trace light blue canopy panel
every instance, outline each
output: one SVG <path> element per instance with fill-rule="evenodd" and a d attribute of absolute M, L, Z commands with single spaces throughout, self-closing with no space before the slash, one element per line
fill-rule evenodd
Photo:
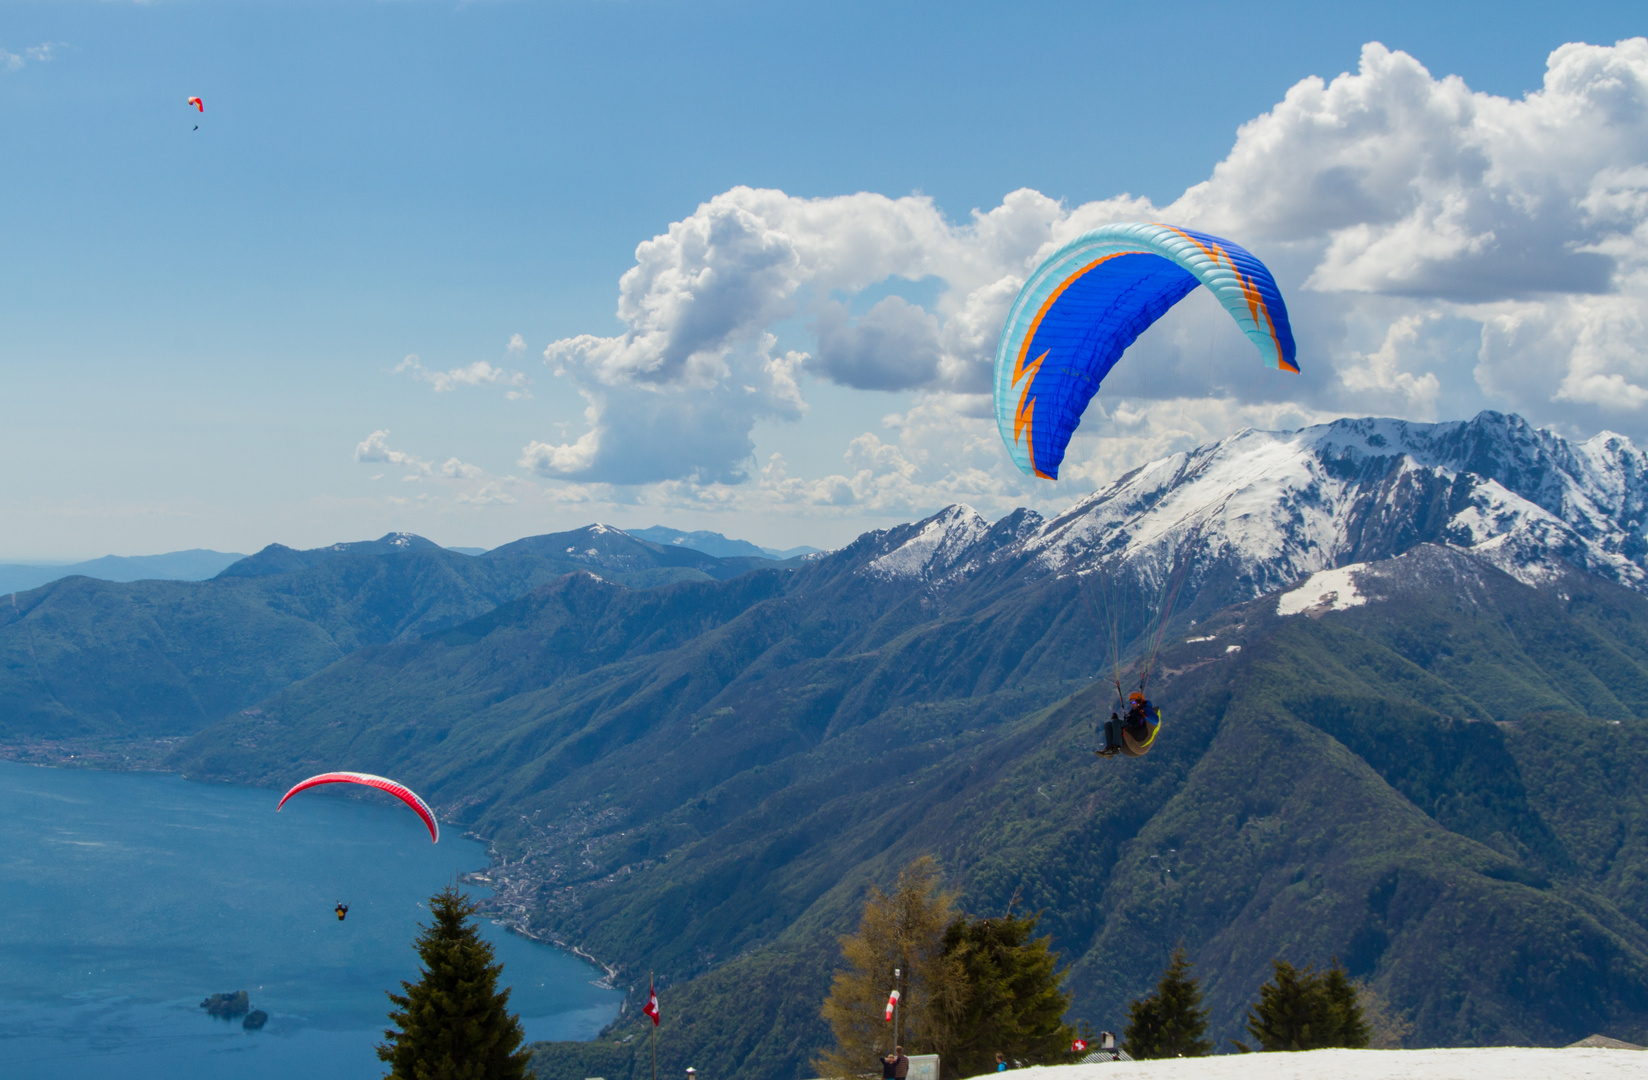
<path fill-rule="evenodd" d="M 1086 232 L 1048 257 L 1033 273 L 1011 308 L 995 361 L 994 401 L 1000 433 L 1015 463 L 1023 472 L 1055 480 L 1069 441 L 1104 377 L 1139 335 L 1199 284 L 1209 288 L 1267 360 L 1285 371 L 1297 372 L 1294 341 L 1283 300 L 1268 268 L 1242 247 L 1222 238 L 1156 223 L 1121 223 Z"/>

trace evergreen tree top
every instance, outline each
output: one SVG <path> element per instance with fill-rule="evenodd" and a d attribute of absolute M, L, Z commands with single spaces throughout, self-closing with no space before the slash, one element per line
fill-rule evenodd
<path fill-rule="evenodd" d="M 1132 1002 L 1129 1008 L 1129 1021 L 1123 1035 L 1123 1044 L 1129 1054 L 1136 1059 L 1207 1056 L 1215 1046 L 1206 1036 L 1209 1010 L 1201 1008 L 1202 996 L 1199 982 L 1190 976 L 1191 964 L 1183 948 L 1176 948 L 1153 994 Z"/>
<path fill-rule="evenodd" d="M 518 1017 L 507 1011 L 510 989 L 496 986 L 502 970 L 489 943 L 482 939 L 474 919 L 478 908 L 453 885 L 430 897 L 431 921 L 423 926 L 415 944 L 424 969 L 418 983 L 402 982 L 405 995 L 387 994 L 396 1008 L 389 1016 L 395 1027 L 385 1031 L 386 1041 L 377 1048 L 378 1059 L 390 1064 L 392 1080 L 525 1080 L 529 1054 L 521 1049 L 524 1036 Z"/>
<path fill-rule="evenodd" d="M 1312 966 L 1300 969 L 1281 959 L 1273 961 L 1273 980 L 1261 987 L 1259 1001 L 1250 1007 L 1246 1028 L 1265 1051 L 1298 1051 L 1333 1047 L 1366 1048 L 1370 1033 L 1355 990 L 1336 959 L 1328 972 L 1319 972 Z M 1248 1049 L 1238 1042 L 1238 1049 Z"/>

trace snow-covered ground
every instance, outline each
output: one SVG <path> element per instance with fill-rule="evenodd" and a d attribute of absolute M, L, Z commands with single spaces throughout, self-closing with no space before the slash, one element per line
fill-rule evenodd
<path fill-rule="evenodd" d="M 1279 596 L 1276 615 L 1289 616 L 1301 613 L 1316 616 L 1332 611 L 1343 610 L 1366 603 L 1368 597 L 1358 592 L 1355 575 L 1366 569 L 1366 564 L 1354 563 L 1343 567 L 1315 572 L 1301 587 Z"/>
<path fill-rule="evenodd" d="M 1200 1058 L 1040 1067 L 1012 1071 L 1012 1080 L 1603 1080 L 1648 1078 L 1648 1052 L 1616 1049 L 1494 1047 L 1490 1048 L 1405 1050 L 1322 1050 L 1294 1053 L 1261 1053 Z"/>

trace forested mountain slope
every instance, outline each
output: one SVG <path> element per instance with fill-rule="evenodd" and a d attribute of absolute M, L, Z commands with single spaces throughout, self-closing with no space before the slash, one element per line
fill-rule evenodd
<path fill-rule="evenodd" d="M 233 564 L 209 581 L 112 582 L 72 576 L 31 591 L 0 596 L 0 741 L 101 736 L 118 739 L 187 734 L 323 668 L 362 646 L 409 639 L 465 622 L 573 570 L 591 570 L 637 587 L 687 580 L 707 581 L 733 577 L 767 560 L 721 560 L 689 549 L 665 548 L 598 525 L 570 532 L 526 539 L 477 557 L 451 552 L 410 533 L 304 551 L 273 545 Z"/>
<path fill-rule="evenodd" d="M 694 1061 L 736 1076 L 803 1074 L 805 1049 L 826 1037 L 814 1005 L 827 991 L 833 934 L 850 927 L 861 891 L 919 853 L 938 853 L 976 914 L 1000 913 L 1013 900 L 1038 911 L 1069 961 L 1078 1015 L 1117 1029 L 1129 998 L 1149 989 L 1176 942 L 1187 945 L 1206 983 L 1216 1034 L 1239 1037 L 1242 1012 L 1278 955 L 1306 964 L 1339 956 L 1414 1024 L 1409 1045 L 1567 1042 L 1595 1029 L 1628 1038 L 1648 1032 L 1648 814 L 1648 725 L 1642 721 L 1648 609 L 1637 595 L 1578 574 L 1537 590 L 1457 552 L 1427 547 L 1357 575 L 1366 602 L 1277 617 L 1274 596 L 1229 610 L 1170 651 L 1160 692 L 1170 718 L 1155 752 L 1141 761 L 1098 762 L 1073 743 L 1104 694 L 1088 690 L 943 755 L 927 756 L 935 731 L 907 732 L 892 777 L 875 787 L 841 788 L 814 811 L 778 793 L 747 811 L 741 828 L 686 843 L 664 864 L 624 866 L 623 840 L 582 847 L 596 856 L 568 900 L 546 890 L 540 920 L 639 969 L 681 934 L 706 935 L 717 896 L 729 922 L 764 879 L 790 900 L 811 885 L 814 902 L 768 945 L 708 969 L 669 998 L 684 1027 L 667 1041 L 669 1068 Z M 630 1075 L 632 1048 L 613 1044 L 544 1048 L 543 1076 Z M 1313 601 L 1333 587 L 1306 587 Z"/>

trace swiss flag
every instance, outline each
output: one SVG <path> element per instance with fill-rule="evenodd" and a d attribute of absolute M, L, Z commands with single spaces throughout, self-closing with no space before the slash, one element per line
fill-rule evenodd
<path fill-rule="evenodd" d="M 886 1006 L 885 1015 L 885 1020 L 890 1023 L 893 1018 L 895 1008 L 900 996 L 899 991 L 895 989 L 891 992 Z"/>
<path fill-rule="evenodd" d="M 1084 1051 L 1087 1047 L 1087 1043 L 1084 1039 L 1078 1038 L 1072 1043 L 1072 1052 L 1079 1052 Z"/>
<path fill-rule="evenodd" d="M 660 1023 L 659 1001 L 653 984 L 649 981 L 649 999 L 642 1011 L 645 1015 L 649 1016 L 656 1027 Z"/>

